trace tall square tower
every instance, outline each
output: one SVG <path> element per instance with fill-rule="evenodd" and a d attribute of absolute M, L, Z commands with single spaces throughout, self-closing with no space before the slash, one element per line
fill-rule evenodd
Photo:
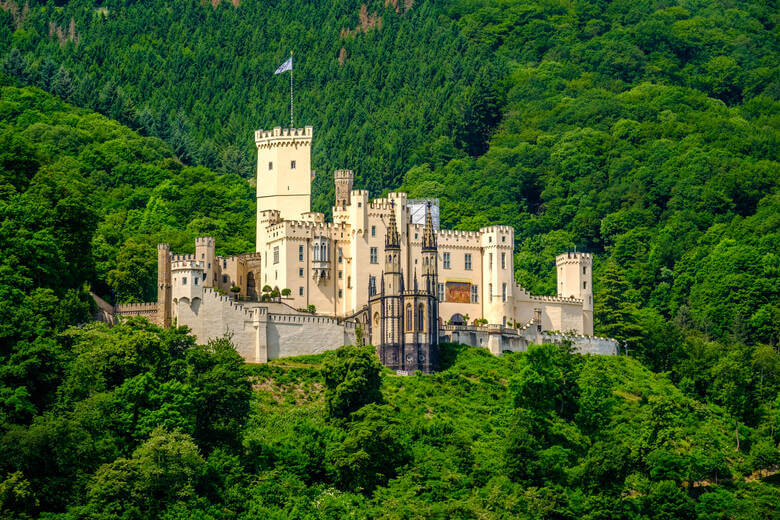
<path fill-rule="evenodd" d="M 312 178 L 311 161 L 311 150 L 313 127 L 307 126 L 299 129 L 275 127 L 271 130 L 257 130 L 254 135 L 258 154 L 257 173 L 257 210 L 258 218 L 264 210 L 278 210 L 282 220 L 299 220 L 302 214 L 311 211 L 311 182 Z"/>

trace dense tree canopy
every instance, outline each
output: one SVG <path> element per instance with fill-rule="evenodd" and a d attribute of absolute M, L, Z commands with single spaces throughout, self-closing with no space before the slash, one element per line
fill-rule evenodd
<path fill-rule="evenodd" d="M 456 0 L 267 3 L 256 0 L 163 2 L 6 1 L 0 4 L 0 514 L 15 519 L 258 518 L 767 518 L 776 513 L 780 419 L 780 193 L 780 79 L 776 6 L 771 2 Z M 92 290 L 114 302 L 150 301 L 155 297 L 155 243 L 168 241 L 176 251 L 192 252 L 194 236 L 215 236 L 219 255 L 251 251 L 254 237 L 253 129 L 288 123 L 288 78 L 271 72 L 295 50 L 296 124 L 314 125 L 314 209 L 327 212 L 332 201 L 331 171 L 340 166 L 357 170 L 357 187 L 379 192 L 400 187 L 415 197 L 439 197 L 443 225 L 470 229 L 506 223 L 516 227 L 515 279 L 534 293 L 555 294 L 553 258 L 571 247 L 594 252 L 595 332 L 618 338 L 624 358 L 584 358 L 550 345 L 496 359 L 483 350 L 444 345 L 442 373 L 409 378 L 385 374 L 368 346 L 247 368 L 225 338 L 200 346 L 180 328 L 164 330 L 137 319 L 112 328 L 90 323 Z"/>

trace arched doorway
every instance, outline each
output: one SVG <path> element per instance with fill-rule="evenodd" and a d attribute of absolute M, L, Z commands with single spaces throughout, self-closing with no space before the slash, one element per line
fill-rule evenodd
<path fill-rule="evenodd" d="M 462 314 L 458 313 L 456 313 L 451 316 L 450 322 L 454 325 L 465 325 L 466 323 L 464 318 Z"/>
<path fill-rule="evenodd" d="M 257 300 L 258 296 L 257 294 L 255 278 L 254 273 L 250 271 L 247 275 L 247 297 L 252 300 Z"/>

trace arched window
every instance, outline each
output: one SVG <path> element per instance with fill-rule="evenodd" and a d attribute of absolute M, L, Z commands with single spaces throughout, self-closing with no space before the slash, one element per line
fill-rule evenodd
<path fill-rule="evenodd" d="M 417 321 L 417 329 L 422 332 L 426 331 L 425 330 L 425 308 L 423 302 L 418 305 Z"/>
<path fill-rule="evenodd" d="M 412 329 L 413 323 L 413 311 L 412 306 L 409 302 L 406 306 L 406 330 L 409 331 L 414 330 Z"/>
<path fill-rule="evenodd" d="M 316 244 L 315 242 L 314 249 L 314 259 L 315 261 L 319 261 L 320 259 L 320 253 L 319 244 Z"/>

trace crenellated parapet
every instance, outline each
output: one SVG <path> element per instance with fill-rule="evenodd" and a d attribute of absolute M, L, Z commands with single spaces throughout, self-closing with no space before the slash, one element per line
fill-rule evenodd
<path fill-rule="evenodd" d="M 591 253 L 577 252 L 568 252 L 557 256 L 556 259 L 556 266 L 560 266 L 569 264 L 573 264 L 588 265 L 592 264 L 593 255 Z"/>
<path fill-rule="evenodd" d="M 255 131 L 255 143 L 258 148 L 268 148 L 278 146 L 290 146 L 301 145 L 310 146 L 313 135 L 313 126 L 306 126 L 303 128 L 291 128 L 275 127 L 270 130 L 259 129 Z"/>
<path fill-rule="evenodd" d="M 143 303 L 118 304 L 113 307 L 113 315 L 119 317 L 142 316 L 147 318 L 151 321 L 157 321 L 158 311 L 158 302 L 147 302 Z"/>
<path fill-rule="evenodd" d="M 530 300 L 534 302 L 542 303 L 559 304 L 569 304 L 573 305 L 582 306 L 583 300 L 581 299 L 571 297 L 569 298 L 564 297 L 546 296 L 542 296 L 530 295 Z"/>

